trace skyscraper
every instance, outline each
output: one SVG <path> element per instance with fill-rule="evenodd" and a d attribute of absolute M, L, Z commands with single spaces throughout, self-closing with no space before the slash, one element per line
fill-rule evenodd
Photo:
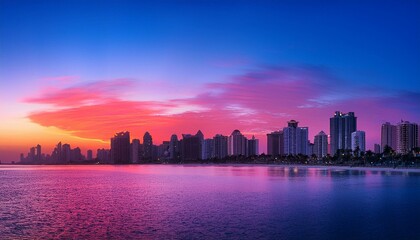
<path fill-rule="evenodd" d="M 357 131 L 353 132 L 351 136 L 352 136 L 352 150 L 355 151 L 356 151 L 358 148 L 359 152 L 364 152 L 366 151 L 365 142 L 365 132 L 363 131 Z"/>
<path fill-rule="evenodd" d="M 379 154 L 381 153 L 381 145 L 377 144 L 374 144 L 374 153 Z"/>
<path fill-rule="evenodd" d="M 71 157 L 71 146 L 68 144 L 63 144 L 62 147 L 62 161 L 66 163 L 71 161 L 72 160 Z"/>
<path fill-rule="evenodd" d="M 112 139 L 111 137 L 111 162 L 115 163 L 116 164 L 125 164 L 130 163 L 130 136 L 129 132 L 119 132 L 121 133 L 116 133 Z"/>
<path fill-rule="evenodd" d="M 42 159 L 41 145 L 38 144 L 36 147 L 36 161 L 40 162 Z"/>
<path fill-rule="evenodd" d="M 246 156 L 247 154 L 247 139 L 244 135 L 243 136 L 239 130 L 234 130 L 228 140 L 228 154 L 231 155 L 237 156 L 240 155 Z"/>
<path fill-rule="evenodd" d="M 414 147 L 418 147 L 418 125 L 415 123 L 411 123 L 407 121 L 400 121 L 402 122 L 398 123 L 396 128 L 397 130 L 397 152 L 403 154 L 409 153 Z"/>
<path fill-rule="evenodd" d="M 139 155 L 140 151 L 140 140 L 138 139 L 133 139 L 131 145 L 131 163 L 139 163 L 140 157 Z"/>
<path fill-rule="evenodd" d="M 169 158 L 173 160 L 177 159 L 178 158 L 180 154 L 179 143 L 178 138 L 176 134 L 173 134 L 171 137 L 169 147 Z"/>
<path fill-rule="evenodd" d="M 280 155 L 284 155 L 284 140 L 283 131 L 273 131 L 275 132 L 268 133 L 267 136 L 267 154 L 273 156 Z"/>
<path fill-rule="evenodd" d="M 252 138 L 247 141 L 247 156 L 259 155 L 259 140 L 254 137 L 256 136 L 252 136 Z"/>
<path fill-rule="evenodd" d="M 326 133 L 322 131 L 321 132 L 317 134 L 314 138 L 314 154 L 319 158 L 321 158 L 327 156 L 328 152 L 328 137 Z"/>
<path fill-rule="evenodd" d="M 182 137 L 183 135 L 182 144 L 181 142 L 182 149 L 181 153 L 183 161 L 193 161 L 197 160 L 202 159 L 202 142 L 203 134 L 199 130 L 195 135 L 187 134 L 183 134 Z"/>
<path fill-rule="evenodd" d="M 284 150 L 284 154 L 288 155 L 307 154 L 308 140 L 308 128 L 306 127 L 298 127 L 298 122 L 294 120 L 290 120 L 292 121 L 288 121 L 288 127 L 283 128 Z"/>
<path fill-rule="evenodd" d="M 214 143 L 214 157 L 220 159 L 225 158 L 228 154 L 228 137 L 220 134 L 218 134 L 213 137 Z"/>
<path fill-rule="evenodd" d="M 214 139 L 209 138 L 211 139 L 206 139 L 204 140 L 203 149 L 203 160 L 210 159 L 214 157 Z"/>
<path fill-rule="evenodd" d="M 334 115 L 330 120 L 330 125 L 331 147 L 331 155 L 335 155 L 338 150 L 351 150 L 351 134 L 357 130 L 357 118 L 354 113 L 355 112 L 350 112 L 346 114 L 342 113 L 343 112 L 336 111 Z"/>
<path fill-rule="evenodd" d="M 153 154 L 153 142 L 152 137 L 149 132 L 146 132 L 143 137 L 143 159 L 147 161 L 148 161 L 152 160 Z"/>
<path fill-rule="evenodd" d="M 385 146 L 388 146 L 395 150 L 397 149 L 397 131 L 396 126 L 389 123 L 389 122 L 385 122 L 387 123 L 382 124 L 381 131 L 381 146 L 382 150 L 385 149 Z"/>
<path fill-rule="evenodd" d="M 93 151 L 89 149 L 88 151 L 87 149 L 87 160 L 90 161 L 93 159 Z"/>

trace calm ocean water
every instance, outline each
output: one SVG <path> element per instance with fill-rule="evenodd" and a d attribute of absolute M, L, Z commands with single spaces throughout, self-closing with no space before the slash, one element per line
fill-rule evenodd
<path fill-rule="evenodd" d="M 100 166 L 9 166 L 0 165 L 0 239 L 196 239 L 420 239 L 420 173 L 318 168 L 304 168 L 273 166 L 196 166 L 190 165 Z"/>

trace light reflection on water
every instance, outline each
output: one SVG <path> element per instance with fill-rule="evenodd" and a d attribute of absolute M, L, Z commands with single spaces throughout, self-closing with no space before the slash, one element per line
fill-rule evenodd
<path fill-rule="evenodd" d="M 414 239 L 419 235 L 418 220 L 420 213 L 420 177 L 419 172 L 370 170 L 312 167 L 256 166 L 243 165 L 237 166 L 168 165 L 92 166 L 8 166 L 0 165 L 0 239 L 60 238 L 65 239 L 201 239 L 205 238 L 222 239 L 304 239 L 369 239 L 373 238 L 394 239 Z"/>

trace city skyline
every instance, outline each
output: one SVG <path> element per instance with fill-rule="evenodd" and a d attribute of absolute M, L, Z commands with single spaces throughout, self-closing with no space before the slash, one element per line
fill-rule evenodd
<path fill-rule="evenodd" d="M 420 6 L 419 2 L 368 2 L 356 5 L 350 1 L 317 3 L 310 1 L 295 2 L 251 1 L 226 2 L 209 1 L 191 2 L 163 1 L 159 3 L 127 1 L 59 1 L 14 2 L 2 0 L 0 4 L 0 122 L 0 161 L 5 162 L 16 160 L 20 153 L 38 143 L 49 153 L 57 142 L 67 142 L 82 149 L 100 149 L 109 147 L 109 136 L 121 131 L 129 131 L 135 135 L 149 131 L 155 142 L 169 141 L 171 134 L 196 133 L 199 129 L 207 136 L 222 134 L 229 135 L 235 128 L 249 138 L 254 135 L 259 141 L 259 152 L 267 152 L 267 133 L 282 130 L 290 119 L 296 119 L 300 125 L 309 127 L 308 136 L 312 143 L 315 136 L 322 131 L 329 135 L 329 119 L 335 111 L 356 112 L 358 120 L 357 129 L 366 132 L 366 149 L 374 150 L 374 144 L 382 144 L 381 125 L 388 121 L 395 125 L 402 120 L 420 123 L 420 60 L 418 11 Z"/>
<path fill-rule="evenodd" d="M 198 130 L 196 134 L 183 134 L 179 141 L 176 134 L 172 134 L 170 139 L 153 145 L 153 137 L 148 131 L 144 133 L 142 144 L 139 138 L 130 138 L 130 132 L 126 131 L 116 133 L 111 137 L 109 149 L 97 149 L 96 159 L 94 158 L 92 149 L 86 149 L 86 158 L 79 147 L 72 149 L 69 144 L 58 143 L 51 154 L 42 153 L 40 144 L 30 148 L 26 157 L 21 153 L 19 162 L 32 164 L 37 163 L 74 163 L 95 160 L 99 163 L 108 163 L 119 164 L 165 162 L 179 163 L 177 161 L 188 162 L 200 160 L 221 159 L 233 156 L 242 156 L 247 157 L 268 155 L 272 158 L 279 156 L 293 156 L 304 155 L 321 159 L 328 156 L 333 158 L 352 151 L 357 158 L 366 154 L 379 153 L 388 154 L 392 151 L 396 154 L 407 154 L 420 148 L 418 123 L 401 120 L 396 126 L 386 122 L 381 126 L 381 144 L 375 143 L 373 149 L 367 149 L 365 131 L 357 130 L 357 118 L 354 112 L 344 113 L 337 110 L 330 119 L 330 129 L 331 135 L 327 135 L 322 131 L 315 135 L 312 143 L 308 136 L 308 127 L 298 127 L 299 122 L 295 120 L 289 120 L 283 130 L 266 133 L 267 141 L 266 150 L 260 152 L 259 141 L 254 135 L 249 139 L 236 129 L 229 135 L 217 134 L 210 138 Z M 389 140 L 392 135 L 393 141 Z"/>

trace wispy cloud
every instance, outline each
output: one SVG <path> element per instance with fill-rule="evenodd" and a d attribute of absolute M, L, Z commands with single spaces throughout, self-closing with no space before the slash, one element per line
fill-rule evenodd
<path fill-rule="evenodd" d="M 310 127 L 310 136 L 322 130 L 329 132 L 329 118 L 335 110 L 354 111 L 359 118 L 359 129 L 366 130 L 369 141 L 378 141 L 380 124 L 384 121 L 397 121 L 399 117 L 415 121 L 420 119 L 419 106 L 420 92 L 397 92 L 376 88 L 367 89 L 349 84 L 330 74 L 327 70 L 314 67 L 265 67 L 234 77 L 229 81 L 221 83 L 210 83 L 203 87 L 203 91 L 194 97 L 159 101 L 137 101 L 124 99 L 124 92 L 133 91 L 136 86 L 131 80 L 123 79 L 96 82 L 43 92 L 36 97 L 27 98 L 24 102 L 47 104 L 53 107 L 37 113 L 31 113 L 28 117 L 34 122 L 44 126 L 53 126 L 70 132 L 79 137 L 107 139 L 116 131 L 129 130 L 139 137 L 146 131 L 150 131 L 157 141 L 167 140 L 171 133 L 181 133 L 194 132 L 201 128 L 208 138 L 217 133 L 229 134 L 232 130 L 237 128 L 247 133 L 259 136 L 264 147 L 265 134 L 270 131 L 282 128 L 292 118 L 300 121 L 302 125 Z"/>

